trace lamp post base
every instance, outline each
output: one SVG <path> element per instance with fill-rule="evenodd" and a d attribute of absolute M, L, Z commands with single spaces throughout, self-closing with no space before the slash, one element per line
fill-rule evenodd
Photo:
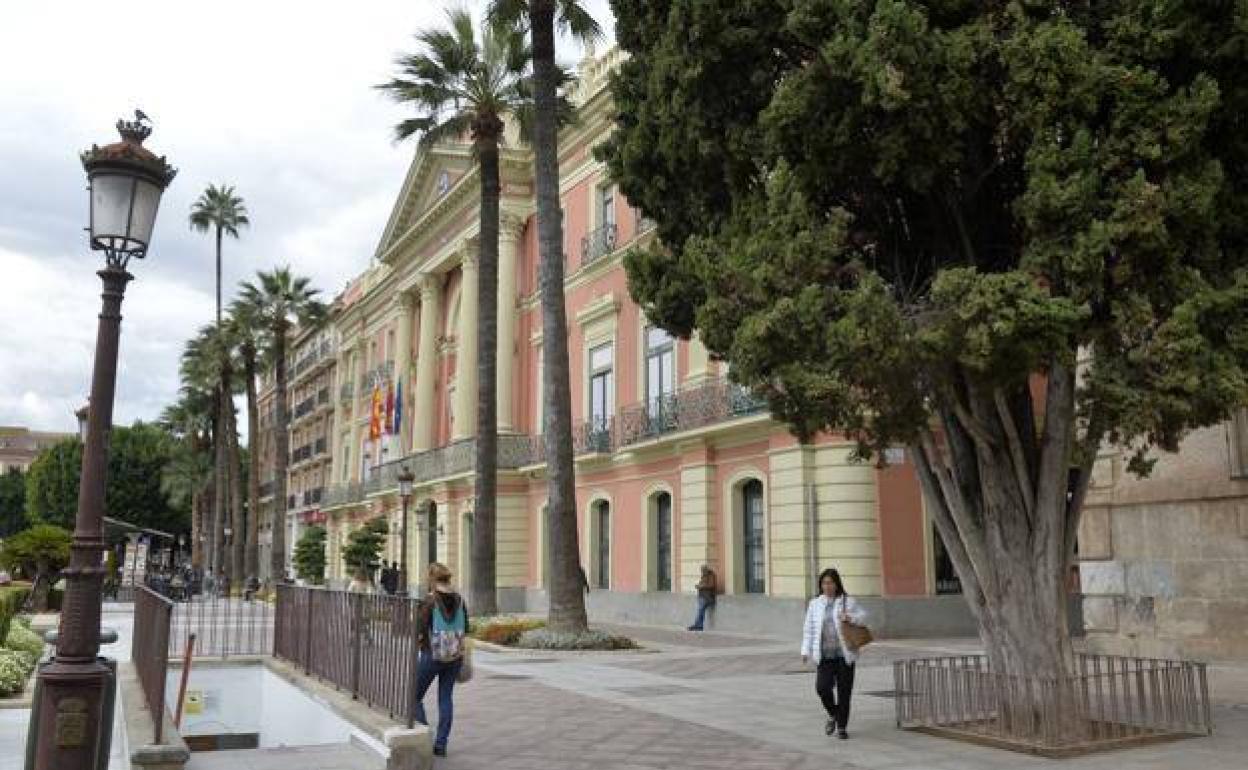
<path fill-rule="evenodd" d="M 28 737 L 27 770 L 65 770 L 69 768 L 104 770 L 108 766 L 115 681 L 113 669 L 104 657 L 84 662 L 60 662 L 55 659 L 43 665 L 37 674 L 30 733 Z"/>

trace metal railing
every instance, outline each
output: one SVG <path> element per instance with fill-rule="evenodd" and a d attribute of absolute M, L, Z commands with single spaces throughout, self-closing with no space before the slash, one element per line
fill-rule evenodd
<path fill-rule="evenodd" d="M 664 434 L 691 430 L 765 411 L 767 407 L 766 401 L 755 396 L 743 387 L 722 379 L 717 379 L 697 386 L 661 396 L 622 409 L 616 423 L 615 438 L 617 448 L 655 438 Z"/>
<path fill-rule="evenodd" d="M 589 264 L 612 253 L 615 249 L 618 231 L 617 224 L 609 223 L 587 233 L 581 240 L 581 265 Z"/>
<path fill-rule="evenodd" d="M 281 585 L 277 589 L 273 655 L 283 659 L 371 706 L 387 710 L 391 717 L 405 716 L 410 724 L 414 716 L 414 700 L 411 696 L 416 653 L 414 633 L 419 602 L 414 598 Z"/>
<path fill-rule="evenodd" d="M 323 486 L 303 491 L 303 505 L 308 506 L 321 503 L 323 493 Z"/>
<path fill-rule="evenodd" d="M 142 589 L 136 597 L 135 614 L 135 644 L 146 643 L 147 633 L 140 630 L 140 600 L 147 593 L 164 603 L 167 609 L 165 641 L 159 644 L 153 642 L 151 649 L 162 649 L 169 658 L 181 656 L 191 633 L 196 636 L 194 657 L 221 657 L 270 654 L 272 650 L 274 605 L 253 596 L 253 591 L 237 583 L 230 586 L 193 577 L 189 580 L 148 579 L 148 586 Z"/>
<path fill-rule="evenodd" d="M 389 381 L 393 378 L 395 367 L 395 363 L 392 359 L 382 363 L 365 373 L 361 380 L 361 389 L 365 391 L 371 390 L 376 386 Z"/>
<path fill-rule="evenodd" d="M 897 727 L 951 735 L 1056 756 L 1158 738 L 1212 734 L 1212 725 L 1205 664 L 1197 662 L 1082 654 L 1076 656 L 1072 671 L 1063 678 L 1009 675 L 992 671 L 984 655 L 925 658 L 894 662 Z"/>
<path fill-rule="evenodd" d="M 310 396 L 304 399 L 297 404 L 293 411 L 293 418 L 298 419 L 310 413 L 313 409 L 315 405 L 315 398 Z"/>
<path fill-rule="evenodd" d="M 272 479 L 261 484 L 259 488 L 259 493 L 261 498 L 273 496 L 272 495 L 274 491 L 276 482 Z"/>
<path fill-rule="evenodd" d="M 165 705 L 165 693 L 171 635 L 170 624 L 174 603 L 148 587 L 139 587 L 134 599 L 134 635 L 132 645 L 131 657 L 154 724 L 154 743 L 160 744 L 162 740 Z"/>

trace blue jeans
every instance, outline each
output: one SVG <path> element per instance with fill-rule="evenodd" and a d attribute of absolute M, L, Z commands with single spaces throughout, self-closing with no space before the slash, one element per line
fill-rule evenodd
<path fill-rule="evenodd" d="M 422 724 L 428 725 L 423 699 L 434 678 L 438 678 L 438 701 L 439 719 L 434 744 L 436 748 L 446 748 L 453 719 L 453 691 L 463 660 L 441 662 L 434 660 L 428 652 L 422 652 L 417 673 L 416 709 L 415 716 L 416 721 Z"/>
<path fill-rule="evenodd" d="M 703 596 L 697 596 L 697 609 L 695 619 L 690 628 L 697 630 L 703 630 L 704 626 L 705 618 L 708 608 L 712 606 L 712 602 L 707 598 Z"/>

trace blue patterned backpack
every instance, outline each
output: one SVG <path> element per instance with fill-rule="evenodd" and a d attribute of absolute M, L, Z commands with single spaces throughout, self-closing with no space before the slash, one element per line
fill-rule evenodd
<path fill-rule="evenodd" d="M 435 597 L 430 597 L 433 604 L 431 611 L 431 632 L 429 636 L 430 650 L 433 660 L 440 662 L 450 662 L 461 659 L 464 653 L 464 639 L 467 631 L 466 617 L 462 598 L 458 603 L 452 617 L 446 617 L 441 605 Z"/>

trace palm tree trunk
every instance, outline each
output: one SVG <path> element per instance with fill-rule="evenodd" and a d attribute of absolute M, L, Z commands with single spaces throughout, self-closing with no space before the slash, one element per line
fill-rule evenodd
<path fill-rule="evenodd" d="M 476 466 L 474 482 L 475 503 L 471 548 L 471 579 L 469 585 L 469 605 L 478 616 L 497 614 L 496 557 L 497 486 L 497 311 L 500 189 L 498 136 L 502 129 L 502 122 L 494 117 L 495 125 L 478 127 L 477 153 L 481 179 L 478 284 L 479 309 L 478 320 L 478 368 Z"/>
<path fill-rule="evenodd" d="M 202 557 L 199 540 L 202 524 L 202 505 L 204 494 L 200 489 L 196 489 L 192 492 L 191 511 L 192 518 L 191 525 L 191 566 L 196 569 L 202 566 Z"/>
<path fill-rule="evenodd" d="M 571 420 L 570 379 L 564 287 L 563 238 L 559 195 L 557 82 L 559 75 L 555 62 L 554 0 L 530 0 L 530 13 L 534 75 L 534 145 L 540 266 L 540 288 L 543 316 L 544 373 L 543 378 L 549 509 L 548 532 L 551 554 L 548 626 L 555 632 L 580 632 L 588 627 L 580 577 Z"/>
<path fill-rule="evenodd" d="M 219 578 L 224 570 L 223 549 L 223 529 L 226 516 L 226 506 L 228 483 L 226 471 L 226 452 L 225 401 L 224 388 L 218 383 L 216 426 L 213 439 L 214 445 L 214 488 L 213 505 L 214 513 L 211 528 L 210 570 L 215 580 Z"/>
<path fill-rule="evenodd" d="M 275 447 L 275 482 L 270 561 L 271 580 L 275 583 L 286 582 L 285 557 L 285 536 L 287 501 L 287 472 L 289 456 L 289 436 L 288 431 L 289 413 L 287 405 L 287 375 L 285 359 L 287 324 L 282 318 L 274 325 L 275 397 L 274 443 Z"/>
<path fill-rule="evenodd" d="M 227 410 L 228 426 L 227 438 L 229 442 L 230 462 L 229 468 L 232 483 L 230 487 L 232 512 L 231 521 L 232 534 L 231 538 L 230 577 L 234 588 L 240 587 L 243 578 L 244 538 L 245 528 L 243 502 L 245 498 L 245 482 L 237 428 L 236 412 L 231 401 Z"/>
<path fill-rule="evenodd" d="M 246 531 L 245 572 L 247 578 L 258 577 L 259 561 L 258 538 L 259 531 L 260 467 L 258 398 L 256 386 L 256 353 L 253 347 L 249 344 L 244 347 L 244 370 L 246 382 L 249 435 L 249 466 Z"/>
<path fill-rule="evenodd" d="M 215 239 L 216 301 L 216 324 L 218 329 L 220 329 L 222 313 L 222 227 L 218 224 L 215 229 Z"/>

